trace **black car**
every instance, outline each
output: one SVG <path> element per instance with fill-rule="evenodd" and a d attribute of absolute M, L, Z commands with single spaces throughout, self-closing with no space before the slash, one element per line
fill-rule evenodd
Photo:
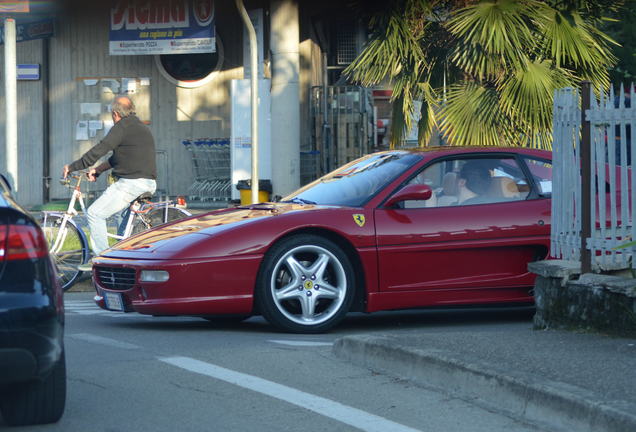
<path fill-rule="evenodd" d="M 19 425 L 51 423 L 59 420 L 64 412 L 66 393 L 66 369 L 63 340 L 64 332 L 64 317 L 63 292 L 57 280 L 54 264 L 49 255 L 45 238 L 36 220 L 12 199 L 9 182 L 0 174 L 0 412 L 0 424 Z"/>

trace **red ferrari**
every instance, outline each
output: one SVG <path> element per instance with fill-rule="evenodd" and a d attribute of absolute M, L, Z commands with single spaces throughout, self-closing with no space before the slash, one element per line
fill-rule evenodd
<path fill-rule="evenodd" d="M 211 319 L 222 315 L 233 320 L 261 314 L 276 328 L 297 333 L 316 333 L 330 330 L 350 311 L 368 312 L 428 306 L 532 302 L 533 275 L 526 270 L 529 261 L 545 259 L 549 253 L 550 234 L 551 152 L 517 148 L 470 148 L 444 147 L 418 150 L 394 150 L 364 156 L 326 175 L 277 202 L 222 209 L 172 222 L 122 241 L 97 258 L 93 270 L 97 304 L 105 309 L 162 316 L 187 315 Z"/>

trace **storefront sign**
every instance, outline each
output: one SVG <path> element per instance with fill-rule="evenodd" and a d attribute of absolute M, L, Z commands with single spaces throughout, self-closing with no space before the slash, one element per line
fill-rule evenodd
<path fill-rule="evenodd" d="M 54 33 L 54 18 L 47 18 L 38 21 L 30 22 L 21 22 L 18 18 L 16 28 L 16 38 L 17 42 L 28 41 L 36 39 L 40 39 L 53 37 Z M 4 26 L 0 26 L 0 44 L 4 43 Z"/>
<path fill-rule="evenodd" d="M 169 54 L 205 53 L 215 52 L 215 25 L 213 0 L 117 0 L 110 13 L 110 55 L 146 55 Z"/>

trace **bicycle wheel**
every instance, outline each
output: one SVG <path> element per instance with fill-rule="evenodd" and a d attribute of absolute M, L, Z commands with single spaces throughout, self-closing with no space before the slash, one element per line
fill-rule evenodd
<path fill-rule="evenodd" d="M 191 216 L 191 214 L 185 210 L 175 207 L 157 207 L 159 208 L 154 208 L 145 214 L 139 214 L 136 218 L 133 224 L 132 235 L 136 234 L 165 223 Z"/>
<path fill-rule="evenodd" d="M 65 291 L 69 289 L 77 280 L 82 272 L 77 267 L 88 259 L 88 244 L 85 238 L 80 232 L 78 227 L 69 220 L 62 229 L 63 216 L 58 214 L 44 214 L 41 224 L 44 233 L 49 247 L 49 251 L 56 264 L 59 278 L 62 286 Z"/>

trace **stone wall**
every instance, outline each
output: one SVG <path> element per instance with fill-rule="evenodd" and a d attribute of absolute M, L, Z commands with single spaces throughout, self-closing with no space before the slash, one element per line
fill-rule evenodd
<path fill-rule="evenodd" d="M 534 320 L 534 329 L 561 328 L 596 331 L 621 336 L 636 336 L 636 279 L 597 274 L 580 274 L 580 264 L 570 261 L 550 260 L 530 263 L 529 270 L 537 275 L 535 283 L 535 292 L 536 314 Z"/>

